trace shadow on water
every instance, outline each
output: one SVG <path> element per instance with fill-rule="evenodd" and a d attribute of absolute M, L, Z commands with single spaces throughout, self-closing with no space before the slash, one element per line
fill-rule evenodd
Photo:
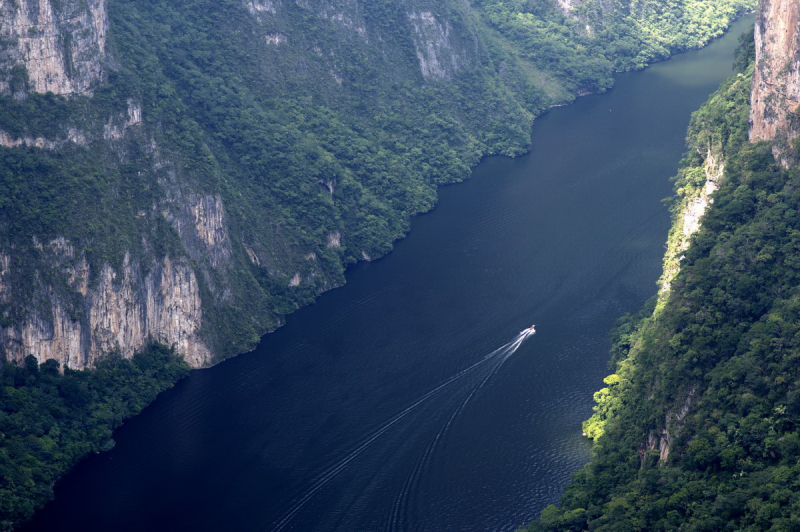
<path fill-rule="evenodd" d="M 475 169 L 472 181 L 442 189 L 438 208 L 414 220 L 412 233 L 384 260 L 357 265 L 348 272 L 348 285 L 290 316 L 285 327 L 266 337 L 255 351 L 190 376 L 117 431 L 115 450 L 85 460 L 55 488 L 57 497 L 26 530 L 193 530 L 372 531 L 511 530 L 531 520 L 545 505 L 556 501 L 570 475 L 588 459 L 589 445 L 580 435 L 580 422 L 591 413 L 591 396 L 607 372 L 607 334 L 618 315 L 637 310 L 654 291 L 670 219 L 659 200 L 672 194 L 669 179 L 677 170 L 689 116 L 728 75 L 737 38 L 751 22 L 745 19 L 725 37 L 702 50 L 681 55 L 644 71 L 619 75 L 615 90 L 552 111 L 535 122 L 532 153 L 517 159 L 489 158 Z M 534 322 L 539 332 L 516 345 L 507 341 Z"/>

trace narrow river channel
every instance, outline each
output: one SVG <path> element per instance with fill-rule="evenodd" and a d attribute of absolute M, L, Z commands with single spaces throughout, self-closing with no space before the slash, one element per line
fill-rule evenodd
<path fill-rule="evenodd" d="M 655 291 L 669 225 L 668 212 L 660 201 L 673 193 L 669 179 L 676 172 L 690 115 L 729 74 L 738 36 L 753 24 L 749 16 L 724 37 L 703 50 L 684 54 L 640 72 L 619 75 L 611 93 L 582 98 L 572 105 L 553 110 L 535 121 L 532 152 L 517 159 L 489 158 L 476 168 L 472 180 L 442 189 L 437 209 L 414 220 L 412 232 L 383 260 L 355 265 L 348 273 L 348 284 L 290 316 L 284 328 L 264 338 L 257 350 L 209 369 L 195 372 L 118 431 L 114 450 L 85 460 L 56 486 L 56 497 L 25 530 L 40 531 L 224 531 L 367 532 L 511 531 L 533 519 L 545 505 L 556 502 L 570 475 L 588 460 L 590 443 L 581 437 L 580 422 L 590 415 L 593 394 L 607 373 L 608 333 L 619 315 L 637 310 Z M 537 334 L 517 336 L 533 323 Z"/>

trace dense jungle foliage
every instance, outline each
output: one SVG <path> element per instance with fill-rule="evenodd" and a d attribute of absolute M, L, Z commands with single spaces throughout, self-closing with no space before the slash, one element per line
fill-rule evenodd
<path fill-rule="evenodd" d="M 785 169 L 775 162 L 769 145 L 747 143 L 749 94 L 753 69 L 751 65 L 724 84 L 693 117 L 689 132 L 690 149 L 677 182 L 679 192 L 703 180 L 706 152 L 710 145 L 727 161 L 724 180 L 684 258 L 668 294 L 661 294 L 662 301 L 621 323 L 614 337 L 613 362 L 616 372 L 605 380 L 608 387 L 598 392 L 596 413 L 584 428 L 595 440 L 591 462 L 575 475 L 559 506 L 548 506 L 529 531 L 584 530 L 607 531 L 730 530 L 787 531 L 800 529 L 800 252 L 800 167 Z"/>
<path fill-rule="evenodd" d="M 31 517 L 36 509 L 53 497 L 52 487 L 56 480 L 89 453 L 101 452 L 113 448 L 112 431 L 126 419 L 138 413 L 160 393 L 188 374 L 188 365 L 170 349 L 154 344 L 130 360 L 110 356 L 101 361 L 94 370 L 75 371 L 65 367 L 62 375 L 56 360 L 50 360 L 40 365 L 32 355 L 20 366 L 5 362 L 0 369 L 0 530 L 10 529 L 12 525 Z"/>
<path fill-rule="evenodd" d="M 639 69 L 678 52 L 697 48 L 723 33 L 733 19 L 746 10 L 755 8 L 755 2 L 748 0 L 628 0 L 609 2 L 603 0 L 563 1 L 558 3 L 569 6 L 566 12 L 556 2 L 479 0 L 480 4 L 489 21 L 519 47 L 521 55 L 535 65 L 552 72 L 570 91 L 588 90 L 594 92 L 604 90 L 612 85 L 611 72 Z"/>

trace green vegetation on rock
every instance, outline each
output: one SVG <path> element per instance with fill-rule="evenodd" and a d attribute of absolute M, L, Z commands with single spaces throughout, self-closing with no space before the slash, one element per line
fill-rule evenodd
<path fill-rule="evenodd" d="M 608 388 L 598 394 L 595 414 L 584 428 L 595 440 L 591 462 L 575 475 L 559 506 L 547 507 L 530 531 L 596 530 L 605 531 L 797 530 L 800 525 L 800 383 L 800 217 L 796 214 L 800 196 L 800 167 L 784 168 L 775 162 L 770 145 L 747 143 L 749 99 L 753 67 L 740 57 L 736 63 L 742 71 L 725 83 L 693 117 L 689 132 L 689 151 L 677 180 L 676 214 L 680 212 L 683 197 L 702 185 L 710 156 L 725 161 L 725 174 L 699 229 L 679 261 L 681 267 L 656 305 L 621 323 L 614 336 L 613 364 L 616 369 Z"/>
<path fill-rule="evenodd" d="M 723 33 L 734 19 L 744 12 L 755 8 L 756 2 L 749 0 L 624 0 L 614 2 L 599 0 L 540 2 L 526 0 L 480 0 L 480 5 L 493 25 L 513 41 L 523 57 L 544 70 L 550 72 L 570 91 L 600 91 L 612 86 L 611 72 L 639 69 L 678 52 L 699 48 Z M 565 9 L 558 4 L 570 6 Z"/>

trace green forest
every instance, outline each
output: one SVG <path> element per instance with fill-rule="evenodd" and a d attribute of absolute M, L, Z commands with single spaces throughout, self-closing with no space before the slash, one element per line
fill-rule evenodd
<path fill-rule="evenodd" d="M 591 462 L 575 475 L 558 507 L 550 505 L 528 531 L 594 530 L 599 531 L 737 530 L 754 531 L 788 531 L 800 529 L 800 394 L 797 388 L 800 351 L 800 230 L 800 168 L 777 165 L 768 143 L 747 143 L 753 45 L 751 40 L 744 40 L 736 63 L 739 71 L 693 115 L 688 137 L 690 147 L 675 183 L 679 192 L 698 186 L 707 146 L 717 146 L 726 162 L 724 181 L 683 259 L 671 289 L 637 315 L 622 319 L 612 336 L 612 374 L 598 395 L 594 415 L 583 428 L 595 440 Z"/>
<path fill-rule="evenodd" d="M 31 517 L 35 510 L 53 497 L 53 484 L 67 470 L 88 454 L 109 450 L 115 445 L 111 434 L 126 419 L 141 412 L 160 393 L 188 374 L 189 368 L 185 361 L 163 345 L 153 344 L 129 360 L 110 354 L 92 370 L 77 371 L 59 367 L 55 359 L 39 364 L 33 356 L 26 357 L 24 365 L 20 366 L 5 362 L 0 373 L 0 529 L 7 530 L 14 525 Z"/>

